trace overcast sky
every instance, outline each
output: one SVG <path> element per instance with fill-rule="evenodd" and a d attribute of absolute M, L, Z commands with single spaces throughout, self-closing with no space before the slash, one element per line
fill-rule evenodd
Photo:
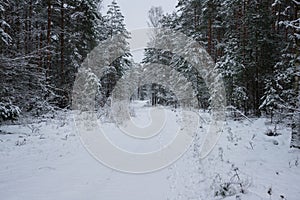
<path fill-rule="evenodd" d="M 129 31 L 134 29 L 145 28 L 147 27 L 148 13 L 149 9 L 150 11 L 151 6 L 161 6 L 163 9 L 165 13 L 172 13 L 175 9 L 176 3 L 177 5 L 177 0 L 116 0 L 116 1 L 120 7 L 123 15 L 124 15 L 125 19 L 126 26 Z M 104 0 L 103 2 L 104 4 L 102 13 L 105 14 L 107 10 L 107 5 L 111 3 L 113 1 L 111 0 Z"/>

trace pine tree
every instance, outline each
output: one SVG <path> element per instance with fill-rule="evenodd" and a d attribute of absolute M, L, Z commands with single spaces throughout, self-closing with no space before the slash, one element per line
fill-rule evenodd
<path fill-rule="evenodd" d="M 284 110 L 286 114 L 292 113 L 292 134 L 291 147 L 300 148 L 300 127 L 299 123 L 300 117 L 299 104 L 300 100 L 299 95 L 299 67 L 300 63 L 299 46 L 299 34 L 300 30 L 299 19 L 299 2 L 295 1 L 276 1 L 273 3 L 273 7 L 276 11 L 277 18 L 276 23 L 277 32 L 282 33 L 282 39 L 283 43 L 281 52 L 280 59 L 275 65 L 274 75 L 272 79 L 279 86 L 276 91 L 276 95 L 285 100 L 281 105 L 281 110 Z M 276 102 L 276 99 L 272 100 Z"/>
<path fill-rule="evenodd" d="M 243 80 L 243 73 L 245 68 L 244 63 L 244 50 L 245 52 L 244 43 L 245 45 L 244 37 L 245 33 L 243 33 L 245 30 L 243 23 L 245 19 L 245 11 L 243 8 L 244 4 L 244 0 L 236 1 L 232 1 L 228 0 L 223 2 L 218 15 L 222 18 L 221 25 L 224 32 L 224 36 L 219 42 L 219 47 L 222 53 L 217 63 L 217 67 L 223 75 L 223 77 L 226 87 L 227 102 L 229 106 L 233 106 L 238 109 L 246 112 L 245 103 L 248 98 L 246 87 Z"/>
<path fill-rule="evenodd" d="M 7 32 L 6 30 L 10 28 L 10 25 L 5 21 L 4 16 L 5 8 L 9 6 L 9 2 L 7 1 L 2 1 L 4 2 L 0 2 L 0 45 L 1 49 L 6 45 L 7 45 L 11 42 L 12 38 L 11 37 Z"/>
<path fill-rule="evenodd" d="M 102 40 L 106 38 L 105 33 L 101 32 L 104 25 L 104 21 L 98 11 L 98 0 L 85 0 L 81 1 L 59 0 L 35 1 L 31 0 L 25 1 L 5 1 L 0 2 L 1 29 L 0 48 L 1 55 L 0 58 L 0 79 L 1 101 L 10 102 L 21 107 L 23 112 L 28 112 L 39 114 L 43 111 L 50 111 L 54 106 L 65 107 L 69 106 L 72 88 L 76 73 L 81 63 L 92 49 Z"/>
<path fill-rule="evenodd" d="M 106 34 L 108 39 L 113 37 L 118 40 L 110 44 L 106 48 L 116 52 L 120 52 L 122 55 L 114 60 L 107 66 L 101 66 L 106 68 L 105 73 L 103 77 L 101 77 L 101 82 L 102 88 L 101 88 L 103 96 L 107 98 L 111 95 L 113 89 L 117 82 L 124 74 L 126 70 L 130 68 L 131 64 L 129 57 L 131 56 L 129 48 L 129 44 L 127 40 L 130 38 L 130 33 L 126 29 L 124 21 L 124 17 L 122 14 L 119 6 L 115 0 L 113 0 L 111 4 L 108 7 L 107 15 L 104 17 L 105 23 L 105 28 Z"/>

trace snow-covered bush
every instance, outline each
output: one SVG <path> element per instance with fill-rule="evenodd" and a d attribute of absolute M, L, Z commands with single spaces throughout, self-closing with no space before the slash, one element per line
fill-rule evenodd
<path fill-rule="evenodd" d="M 19 116 L 21 112 L 20 108 L 9 103 L 6 103 L 0 102 L 0 121 L 12 120 L 16 120 Z"/>
<path fill-rule="evenodd" d="M 214 192 L 214 196 L 223 198 L 237 195 L 236 197 L 240 194 L 245 194 L 247 189 L 250 185 L 250 183 L 247 177 L 242 177 L 242 174 L 240 174 L 239 169 L 233 166 L 232 165 L 232 169 L 228 174 L 230 178 L 227 180 L 223 180 L 220 175 L 218 173 L 214 180 L 212 186 L 211 186 Z"/>

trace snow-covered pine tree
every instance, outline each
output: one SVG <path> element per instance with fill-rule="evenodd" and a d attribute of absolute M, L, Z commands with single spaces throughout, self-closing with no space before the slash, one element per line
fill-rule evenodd
<path fill-rule="evenodd" d="M 203 10 L 203 2 L 201 1 L 188 0 L 178 1 L 177 7 L 178 11 L 176 15 L 174 14 L 164 18 L 163 21 L 163 26 L 183 33 L 194 40 L 200 43 L 203 48 L 207 47 L 206 36 L 206 26 L 204 21 Z M 172 63 L 171 61 L 172 67 L 181 73 L 191 82 L 194 89 L 195 94 L 198 100 L 198 108 L 208 108 L 209 102 L 208 104 L 209 95 L 207 86 L 203 78 L 195 69 L 192 65 L 183 59 L 179 56 L 173 56 Z"/>
<path fill-rule="evenodd" d="M 19 1 L 14 0 L 10 1 L 1 1 L 1 23 L 5 21 L 5 31 L 10 37 L 9 43 L 0 41 L 1 48 L 0 65 L 0 79 L 1 99 L 5 99 L 13 104 L 21 107 L 23 112 L 41 113 L 37 110 L 49 110 L 52 106 L 67 107 L 70 103 L 70 95 L 77 70 L 84 59 L 87 55 L 97 44 L 101 40 L 106 38 L 105 33 L 101 32 L 103 27 L 104 21 L 98 11 L 98 0 L 55 0 L 43 1 L 39 0 Z M 1 38 L 6 37 L 6 35 L 1 34 Z M 9 23 L 10 28 L 6 27 Z"/>
<path fill-rule="evenodd" d="M 10 24 L 10 28 L 5 30 L 11 37 L 11 41 L 5 47 L 1 47 L 0 70 L 0 82 L 1 100 L 8 102 L 19 107 L 24 111 L 31 111 L 32 114 L 38 114 L 43 110 L 49 110 L 49 106 L 45 101 L 44 96 L 48 89 L 45 80 L 45 71 L 39 67 L 38 63 L 39 53 L 38 49 L 41 41 L 38 38 L 41 33 L 37 24 L 39 22 L 37 16 L 37 11 L 33 5 L 33 1 L 26 2 L 20 1 L 9 1 L 4 1 L 6 7 L 2 14 L 2 19 Z"/>
<path fill-rule="evenodd" d="M 130 39 L 130 33 L 127 31 L 124 20 L 124 17 L 119 6 L 115 0 L 113 0 L 111 4 L 108 6 L 108 10 L 106 16 L 104 17 L 105 23 L 105 28 L 106 34 L 108 39 L 115 36 L 118 40 L 110 44 L 106 47 L 111 54 L 113 50 L 116 54 L 118 50 L 118 53 L 123 55 L 112 61 L 112 63 L 109 63 L 109 66 L 98 66 L 108 68 L 105 70 L 106 74 L 101 78 L 101 82 L 102 88 L 101 88 L 103 96 L 107 98 L 111 95 L 112 91 L 115 86 L 117 82 L 131 66 L 131 62 L 129 58 L 131 56 L 129 46 L 128 39 Z"/>
<path fill-rule="evenodd" d="M 58 93 L 62 100 L 66 99 L 67 101 L 61 102 L 62 106 L 70 104 L 71 92 L 77 71 L 83 61 L 91 50 L 96 47 L 101 40 L 106 39 L 106 33 L 104 33 L 104 20 L 98 8 L 102 1 L 96 0 L 60 0 L 54 4 L 52 13 L 53 29 L 56 33 L 52 40 L 53 45 L 55 49 L 56 54 L 52 55 L 53 62 L 57 64 L 53 67 L 52 76 L 53 83 L 58 89 L 59 87 Z"/>
<path fill-rule="evenodd" d="M 244 14 L 238 12 L 243 10 L 244 2 L 243 0 L 233 1 L 227 0 L 222 2 L 219 14 L 219 17 L 222 19 L 221 24 L 224 31 L 224 36 L 219 42 L 218 48 L 220 48 L 222 53 L 216 66 L 220 71 L 223 75 L 223 77 L 226 87 L 227 102 L 229 106 L 233 106 L 241 111 L 246 112 L 245 103 L 248 98 L 246 88 L 244 84 L 243 77 L 243 72 L 245 68 L 244 64 L 244 47 L 240 44 L 245 44 L 245 38 L 240 36 L 244 30 L 243 26 Z"/>
<path fill-rule="evenodd" d="M 283 43 L 281 53 L 280 59 L 275 66 L 274 77 L 273 79 L 279 87 L 276 91 L 276 95 L 280 96 L 283 100 L 285 101 L 281 103 L 281 107 L 285 110 L 284 114 L 292 117 L 292 128 L 291 147 L 300 148 L 300 101 L 299 92 L 300 58 L 299 50 L 300 30 L 300 22 L 299 13 L 300 1 L 278 1 L 278 0 L 273 3 L 273 7 L 276 11 L 277 18 L 276 23 L 277 32 L 282 33 L 283 37 L 282 38 Z"/>
<path fill-rule="evenodd" d="M 10 28 L 10 25 L 5 21 L 4 17 L 4 13 L 6 9 L 6 7 L 10 6 L 9 1 L 5 0 L 0 2 L 0 44 L 1 50 L 6 44 L 6 46 L 10 43 L 12 39 L 10 35 L 8 34 L 6 30 Z"/>
<path fill-rule="evenodd" d="M 219 12 L 221 7 L 221 2 L 223 1 L 217 0 L 204 0 L 203 2 L 202 11 L 202 15 L 203 21 L 205 25 L 205 32 L 202 33 L 206 32 L 205 37 L 207 51 L 211 56 L 214 60 L 216 63 L 219 52 L 218 51 L 218 45 L 221 39 L 222 30 L 221 27 L 221 20 L 219 16 Z"/>

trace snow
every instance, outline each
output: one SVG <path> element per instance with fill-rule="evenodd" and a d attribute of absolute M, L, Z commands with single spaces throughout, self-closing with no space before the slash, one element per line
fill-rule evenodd
<path fill-rule="evenodd" d="M 6 103 L 0 102 L 0 117 L 3 119 L 11 119 L 16 118 L 20 115 L 21 111 L 19 107 L 9 104 L 11 103 Z"/>
<path fill-rule="evenodd" d="M 293 3 L 297 5 L 300 5 L 300 2 L 295 0 L 293 0 Z"/>
<path fill-rule="evenodd" d="M 300 192 L 298 185 L 300 181 L 299 150 L 289 148 L 291 129 L 282 124 L 277 126 L 278 137 L 270 137 L 265 134 L 274 128 L 269 119 L 256 119 L 236 121 L 228 119 L 220 140 L 210 155 L 201 161 L 198 157 L 201 133 L 208 128 L 209 114 L 204 111 L 199 112 L 202 125 L 194 143 L 184 156 L 171 166 L 157 172 L 137 175 L 118 172 L 104 166 L 90 155 L 81 142 L 73 122 L 72 112 L 62 113 L 55 118 L 25 125 L 0 125 L 0 199 L 11 200 L 23 199 L 27 200 L 54 199 L 72 200 L 93 199 L 113 200 L 128 199 L 132 200 L 201 199 L 222 199 L 222 196 L 214 196 L 220 194 L 223 186 L 228 186 L 227 199 L 244 199 L 248 200 L 269 199 L 278 199 L 299 200 Z M 106 122 L 102 125 L 107 135 L 116 145 L 129 151 L 142 152 L 152 151 L 166 144 L 174 137 L 180 116 L 180 111 L 168 107 L 165 112 L 166 116 L 165 130 L 170 130 L 153 139 L 140 142 L 121 133 L 113 123 Z M 149 112 L 150 108 L 145 101 L 132 103 L 131 107 L 134 111 L 133 121 L 143 127 L 151 122 Z M 241 189 L 245 190 L 244 194 L 240 193 Z"/>

